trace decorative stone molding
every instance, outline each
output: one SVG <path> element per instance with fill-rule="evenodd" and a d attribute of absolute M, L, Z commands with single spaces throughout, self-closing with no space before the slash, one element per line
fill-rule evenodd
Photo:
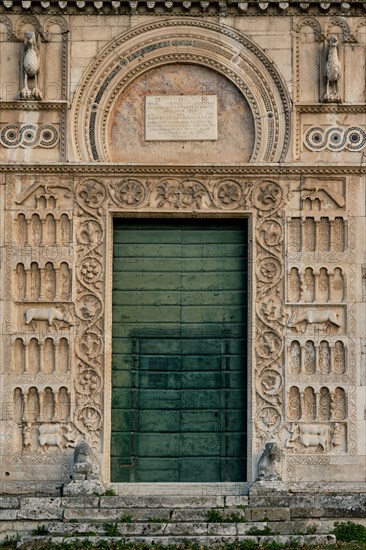
<path fill-rule="evenodd" d="M 184 19 L 159 22 L 137 27 L 118 38 L 106 47 L 96 59 L 93 66 L 82 80 L 73 103 L 74 137 L 79 160 L 110 161 L 108 148 L 107 129 L 111 107 L 121 92 L 139 75 L 151 68 L 174 63 L 186 63 L 204 65 L 224 75 L 236 85 L 249 103 L 254 119 L 256 142 L 251 161 L 270 161 L 285 160 L 288 151 L 290 135 L 290 101 L 286 87 L 272 62 L 267 57 L 254 43 L 233 29 L 202 21 Z M 84 158 L 87 151 L 88 158 Z"/>
<path fill-rule="evenodd" d="M 360 127 L 341 128 L 337 127 L 329 128 L 313 127 L 306 131 L 304 138 L 304 144 L 310 151 L 321 151 L 326 149 L 334 152 L 341 151 L 346 149 L 350 151 L 359 151 L 365 148 L 366 144 L 366 133 L 364 129 Z"/>
<path fill-rule="evenodd" d="M 16 125 L 8 124 L 0 128 L 0 144 L 7 148 L 14 148 L 18 147 L 27 148 L 41 147 L 42 148 L 52 148 L 56 146 L 59 141 L 59 133 L 56 127 L 52 125 L 36 125 L 32 124 Z"/>
<path fill-rule="evenodd" d="M 323 2 L 319 0 L 311 2 L 302 2 L 298 0 L 288 0 L 284 2 L 263 2 L 256 0 L 248 2 L 234 1 L 229 3 L 223 0 L 212 2 L 205 0 L 183 0 L 172 4 L 171 0 L 142 0 L 138 2 L 134 0 L 123 1 L 109 0 L 88 2 L 81 0 L 50 2 L 50 0 L 21 0 L 21 8 L 12 0 L 2 0 L 1 7 L 4 11 L 33 10 L 38 9 L 47 12 L 70 14 L 84 13 L 97 14 L 118 14 L 122 13 L 133 14 L 154 14 L 160 9 L 167 15 L 185 14 L 230 15 L 263 15 L 274 14 L 280 16 L 297 14 L 301 15 L 311 10 L 312 14 L 322 15 L 327 14 L 335 15 L 339 14 L 346 15 L 352 14 L 363 15 L 365 11 L 363 1 L 341 2 Z"/>

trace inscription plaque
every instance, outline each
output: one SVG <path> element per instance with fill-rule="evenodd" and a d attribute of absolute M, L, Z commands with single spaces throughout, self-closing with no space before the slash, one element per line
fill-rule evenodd
<path fill-rule="evenodd" d="M 148 141 L 174 141 L 207 140 L 217 140 L 217 95 L 187 95 L 183 96 L 173 95 L 165 95 L 163 96 L 146 96 L 145 101 L 145 139 Z"/>

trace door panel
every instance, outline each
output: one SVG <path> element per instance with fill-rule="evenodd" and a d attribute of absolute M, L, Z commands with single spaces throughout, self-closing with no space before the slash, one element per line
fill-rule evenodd
<path fill-rule="evenodd" d="M 117 220 L 114 229 L 113 317 L 112 430 L 111 461 L 112 481 L 147 481 L 151 482 L 202 481 L 240 481 L 246 479 L 247 374 L 246 370 L 247 292 L 247 225 L 245 220 L 235 221 L 129 221 Z"/>

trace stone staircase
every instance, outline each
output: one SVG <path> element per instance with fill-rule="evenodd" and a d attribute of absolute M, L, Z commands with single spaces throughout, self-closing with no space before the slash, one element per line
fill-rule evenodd
<path fill-rule="evenodd" d="M 358 494 L 325 495 L 309 494 L 290 494 L 284 491 L 256 490 L 254 486 L 248 495 L 159 495 L 101 496 L 93 495 L 59 497 L 0 496 L 0 542 L 6 537 L 19 536 L 18 548 L 28 549 L 31 541 L 39 540 L 60 543 L 87 540 L 91 542 L 124 540 L 130 542 L 149 544 L 180 544 L 190 541 L 207 546 L 218 547 L 224 544 L 248 540 L 261 544 L 275 542 L 286 546 L 295 541 L 300 545 L 334 544 L 336 539 L 331 533 L 335 521 L 353 520 L 366 524 L 366 495 Z"/>

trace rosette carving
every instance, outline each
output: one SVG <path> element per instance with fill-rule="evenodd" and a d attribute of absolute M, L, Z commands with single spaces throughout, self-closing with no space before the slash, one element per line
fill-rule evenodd
<path fill-rule="evenodd" d="M 249 206 L 248 205 L 248 199 L 252 189 L 252 183 L 242 183 L 231 179 L 221 181 L 216 185 L 213 191 L 213 197 L 216 204 L 219 208 L 228 209 L 232 210 Z"/>
<path fill-rule="evenodd" d="M 255 339 L 256 371 L 255 375 L 256 393 L 256 409 L 255 416 L 259 447 L 262 447 L 264 442 L 272 440 L 276 437 L 282 421 L 283 384 L 282 367 L 284 363 L 283 334 L 285 317 L 284 304 L 284 280 L 282 263 L 284 250 L 284 219 L 283 210 L 287 193 L 274 181 L 264 181 L 255 186 L 252 192 L 252 204 L 257 209 L 256 234 L 256 330 Z"/>
<path fill-rule="evenodd" d="M 113 185 L 114 197 L 117 203 L 124 207 L 135 207 L 139 206 L 143 203 L 146 198 L 147 193 L 145 187 L 142 182 L 136 179 L 127 179 L 129 180 L 124 180 Z"/>
<path fill-rule="evenodd" d="M 102 215 L 109 196 L 104 183 L 95 179 L 88 179 L 79 183 L 76 190 L 76 198 L 78 207 L 79 221 L 77 228 L 77 255 L 78 259 L 76 267 L 77 295 L 75 311 L 79 321 L 79 335 L 76 347 L 76 352 L 78 359 L 78 368 L 74 382 L 76 402 L 75 418 L 79 429 L 93 446 L 99 445 L 102 425 L 102 379 L 100 370 L 103 363 L 103 314 L 104 292 L 103 287 L 105 279 L 104 266 L 104 221 Z"/>

